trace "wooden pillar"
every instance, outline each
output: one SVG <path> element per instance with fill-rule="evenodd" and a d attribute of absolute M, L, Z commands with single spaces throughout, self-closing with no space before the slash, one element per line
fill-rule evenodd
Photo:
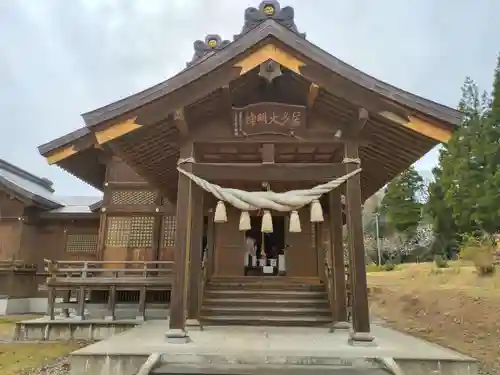
<path fill-rule="evenodd" d="M 207 232 L 207 273 L 207 277 L 210 279 L 214 273 L 215 267 L 215 236 L 214 210 L 215 209 L 210 209 L 208 213 Z"/>
<path fill-rule="evenodd" d="M 315 227 L 315 245 L 317 260 L 317 267 L 318 277 L 321 279 L 325 279 L 325 263 L 324 265 L 325 259 L 324 247 L 323 236 L 323 223 L 319 222 L 320 223 L 312 223 Z"/>
<path fill-rule="evenodd" d="M 346 184 L 347 221 L 349 257 L 350 264 L 352 295 L 352 329 L 350 340 L 351 343 L 362 342 L 372 342 L 374 337 L 370 335 L 370 328 L 367 285 L 365 258 L 364 240 L 362 222 L 362 210 L 360 173 L 349 179 Z M 357 143 L 351 142 L 345 142 L 344 162 L 346 165 L 346 173 L 350 173 L 360 167 L 360 162 Z"/>
<path fill-rule="evenodd" d="M 188 302 L 188 312 L 187 310 L 188 325 L 199 325 L 199 297 L 202 276 L 201 275 L 201 268 L 203 248 L 203 228 L 204 224 L 203 205 L 203 201 L 204 191 L 199 186 L 192 186 L 191 191 L 192 197 L 191 238 L 189 252 L 190 250 L 189 277 Z"/>
<path fill-rule="evenodd" d="M 174 276 L 170 307 L 169 332 L 165 335 L 170 342 L 186 341 L 188 337 L 185 328 L 187 289 L 189 258 L 189 253 L 191 237 L 192 198 L 192 184 L 188 177 L 180 173 L 178 175 L 178 184 L 176 208 L 176 230 L 174 264 Z M 194 144 L 190 141 L 186 141 L 180 148 L 180 158 L 182 159 L 194 157 Z M 188 172 L 192 169 L 192 163 L 185 163 L 181 166 Z"/>
<path fill-rule="evenodd" d="M 349 328 L 347 313 L 346 288 L 344 264 L 345 262 L 344 256 L 343 235 L 343 220 L 341 194 L 342 190 L 338 188 L 329 193 L 328 197 L 329 211 L 329 229 L 331 249 L 330 255 L 332 258 L 330 259 L 333 272 L 332 283 L 331 287 L 334 292 L 334 310 L 335 321 L 334 328 L 338 329 L 343 328 Z"/>

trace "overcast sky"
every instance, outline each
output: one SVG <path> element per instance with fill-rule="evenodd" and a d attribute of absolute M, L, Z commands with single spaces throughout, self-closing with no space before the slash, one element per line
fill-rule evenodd
<path fill-rule="evenodd" d="M 192 56 L 194 39 L 203 39 L 206 33 L 218 33 L 228 40 L 242 28 L 244 9 L 248 6 L 259 6 L 258 0 L 0 0 L 0 157 L 32 172 L 53 179 L 58 193 L 65 195 L 92 195 L 98 192 L 56 167 L 49 167 L 37 151 L 37 146 L 69 132 L 83 125 L 80 114 L 131 94 L 159 82 L 178 72 Z M 473 77 L 483 89 L 489 90 L 497 54 L 500 50 L 500 0 L 283 0 L 280 4 L 294 6 L 298 30 L 306 33 L 309 40 L 350 64 L 378 78 L 404 89 L 455 108 L 460 95 L 460 87 L 466 75 Z M 436 162 L 436 152 L 432 152 L 417 164 L 420 169 L 430 170 Z"/>

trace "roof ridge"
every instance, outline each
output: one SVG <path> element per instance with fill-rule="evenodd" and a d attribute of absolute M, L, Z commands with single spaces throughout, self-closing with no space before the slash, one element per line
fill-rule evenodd
<path fill-rule="evenodd" d="M 53 182 L 45 177 L 40 177 L 33 174 L 3 159 L 0 159 L 0 169 L 4 169 L 8 171 L 17 175 L 18 176 L 37 184 L 52 193 L 56 192 L 55 191 L 52 186 L 53 186 Z"/>

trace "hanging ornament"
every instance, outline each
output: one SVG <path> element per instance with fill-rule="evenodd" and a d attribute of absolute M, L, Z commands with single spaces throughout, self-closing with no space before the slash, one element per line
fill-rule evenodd
<path fill-rule="evenodd" d="M 251 229 L 251 223 L 250 216 L 248 211 L 242 211 L 240 217 L 239 226 L 239 230 L 242 231 L 246 231 Z"/>
<path fill-rule="evenodd" d="M 214 222 L 217 223 L 226 223 L 227 221 L 227 216 L 226 209 L 225 205 L 223 201 L 218 201 L 217 204 L 214 216 Z"/>
<path fill-rule="evenodd" d="M 322 222 L 324 221 L 322 208 L 320 203 L 319 200 L 315 199 L 316 200 L 313 200 L 311 204 L 310 209 L 311 222 Z"/>
<path fill-rule="evenodd" d="M 264 210 L 264 213 L 262 217 L 261 232 L 264 233 L 272 233 L 273 231 L 273 225 L 272 218 L 271 214 L 269 210 Z"/>
<path fill-rule="evenodd" d="M 297 233 L 301 232 L 301 227 L 300 218 L 298 213 L 295 209 L 294 211 L 291 211 L 290 217 L 289 228 L 289 232 L 293 233 Z"/>

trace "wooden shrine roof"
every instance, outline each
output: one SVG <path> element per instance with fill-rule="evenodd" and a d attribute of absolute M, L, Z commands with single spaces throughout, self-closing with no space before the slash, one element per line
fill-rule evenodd
<path fill-rule="evenodd" d="M 182 135 L 173 115 L 181 109 L 204 113 L 204 117 L 216 116 L 217 106 L 228 100 L 228 92 L 248 96 L 258 80 L 256 72 L 261 63 L 272 60 L 282 65 L 288 83 L 306 99 L 312 83 L 319 91 L 313 107 L 325 116 L 331 116 L 335 123 L 352 120 L 352 115 L 362 107 L 371 114 L 362 134 L 370 143 L 361 148 L 360 154 L 364 168 L 362 179 L 365 185 L 365 199 L 439 143 L 447 142 L 453 129 L 462 119 L 458 111 L 412 94 L 376 79 L 339 60 L 305 39 L 303 34 L 298 34 L 294 24 L 292 11 L 292 23 L 279 22 L 274 19 L 266 19 L 251 28 L 247 22 L 241 34 L 232 42 L 225 42 L 189 64 L 187 68 L 168 80 L 129 97 L 84 114 L 85 127 L 39 147 L 39 151 L 51 164 L 55 164 L 94 186 L 102 189 L 105 171 L 100 159 L 107 152 L 129 152 L 130 161 L 146 179 L 160 185 L 177 180 L 175 168 L 178 155 L 178 142 Z M 201 121 L 198 115 L 193 121 Z M 225 107 L 230 112 L 230 103 Z"/>

